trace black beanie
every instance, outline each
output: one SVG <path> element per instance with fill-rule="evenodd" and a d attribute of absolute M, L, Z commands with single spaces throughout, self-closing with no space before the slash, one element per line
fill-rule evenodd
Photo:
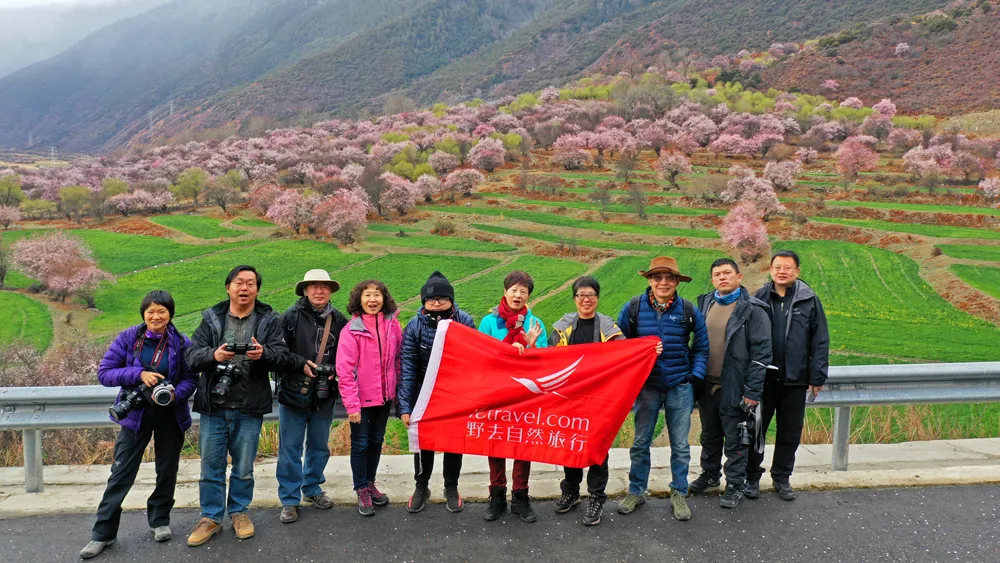
<path fill-rule="evenodd" d="M 424 304 L 430 297 L 447 297 L 454 302 L 454 289 L 446 277 L 439 271 L 435 271 L 430 276 L 420 291 L 421 303 Z"/>

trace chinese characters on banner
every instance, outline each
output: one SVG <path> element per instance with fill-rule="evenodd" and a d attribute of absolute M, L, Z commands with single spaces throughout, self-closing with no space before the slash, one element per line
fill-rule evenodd
<path fill-rule="evenodd" d="M 570 467 L 582 467 L 602 463 L 617 433 L 655 362 L 655 337 L 605 343 L 529 350 L 521 356 L 514 347 L 461 325 L 444 320 L 438 328 L 425 380 L 411 419 L 409 434 L 411 452 L 423 449 L 545 462 Z"/>

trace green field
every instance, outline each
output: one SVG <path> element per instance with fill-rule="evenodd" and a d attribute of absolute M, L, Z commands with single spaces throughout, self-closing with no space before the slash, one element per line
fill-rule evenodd
<path fill-rule="evenodd" d="M 221 220 L 203 216 L 189 215 L 164 215 L 149 218 L 151 222 L 185 233 L 196 238 L 207 239 L 240 236 L 247 232 L 226 228 L 220 226 Z"/>
<path fill-rule="evenodd" d="M 961 259 L 992 261 L 1000 262 L 1000 246 L 951 245 L 941 244 L 943 245 L 935 245 L 946 255 L 954 258 Z"/>
<path fill-rule="evenodd" d="M 603 223 L 595 221 L 590 221 L 549 213 L 533 212 L 517 210 L 480 207 L 428 207 L 426 210 L 441 213 L 452 213 L 470 215 L 480 215 L 527 221 L 545 225 L 583 229 L 669 237 L 712 238 L 720 238 L 714 230 L 666 227 L 644 224 Z"/>
<path fill-rule="evenodd" d="M 507 252 L 515 250 L 513 246 L 485 241 L 479 241 L 471 239 L 453 236 L 422 235 L 401 237 L 376 235 L 367 237 L 367 242 L 388 246 L 419 248 L 453 251 L 470 252 Z"/>
<path fill-rule="evenodd" d="M 275 227 L 274 223 L 262 219 L 242 217 L 231 222 L 233 225 L 237 226 L 253 228 Z"/>
<path fill-rule="evenodd" d="M 930 212 L 972 214 L 996 216 L 1000 216 L 1000 209 L 993 208 L 951 205 L 912 204 L 893 202 L 878 202 L 835 200 L 828 200 L 824 203 L 829 206 L 844 207 L 857 207 L 888 210 L 897 210 L 919 212 Z"/>
<path fill-rule="evenodd" d="M 822 301 L 829 321 L 831 334 L 831 350 L 862 354 L 889 354 L 895 357 L 947 362 L 990 361 L 1000 358 L 996 345 L 1000 332 L 994 325 L 963 312 L 945 300 L 920 278 L 917 264 L 910 258 L 891 252 L 856 244 L 832 241 L 795 241 L 782 243 L 781 247 L 796 250 L 802 259 L 802 279 L 812 286 Z"/>
<path fill-rule="evenodd" d="M 422 230 L 414 227 L 397 225 L 386 223 L 372 223 L 367 226 L 367 230 L 370 232 L 391 233 L 397 233 L 401 231 L 408 233 L 418 233 L 423 232 Z"/>
<path fill-rule="evenodd" d="M 557 244 L 562 243 L 567 245 L 575 241 L 578 247 L 599 248 L 617 250 L 649 252 L 657 248 L 657 245 L 648 244 L 607 241 L 592 239 L 583 239 L 575 238 L 575 232 L 571 231 L 570 235 L 558 235 L 547 232 L 538 232 L 480 224 L 470 224 L 473 228 L 487 232 L 531 239 Z M 665 245 L 661 247 L 666 252 L 675 247 Z"/>
<path fill-rule="evenodd" d="M 957 264 L 950 266 L 950 270 L 961 279 L 973 287 L 1000 300 L 1000 268 L 983 266 L 974 266 L 968 265 Z"/>
<path fill-rule="evenodd" d="M 517 204 L 568 208 L 595 211 L 600 211 L 600 207 L 597 203 L 570 200 L 558 201 L 535 200 L 512 197 L 505 194 L 483 193 L 484 197 L 502 198 Z M 661 205 L 646 205 L 647 214 L 656 215 L 699 216 L 708 214 L 717 215 L 726 215 L 726 210 L 716 209 L 677 207 Z M 635 214 L 634 206 L 620 203 L 612 203 L 607 206 L 606 212 Z"/>
<path fill-rule="evenodd" d="M 47 349 L 52 340 L 53 332 L 52 320 L 49 311 L 45 305 L 27 296 L 11 292 L 1 291 L 0 296 L 0 309 L 3 313 L 4 320 L 0 325 L 0 346 L 5 346 L 16 340 L 24 341 L 34 346 L 39 350 Z"/>
<path fill-rule="evenodd" d="M 813 221 L 863 228 L 876 229 L 880 230 L 943 238 L 994 239 L 1000 239 L 1000 231 L 962 227 L 958 227 L 938 225 L 929 225 L 909 223 L 899 223 L 876 220 L 860 220 L 817 217 L 812 217 Z"/>

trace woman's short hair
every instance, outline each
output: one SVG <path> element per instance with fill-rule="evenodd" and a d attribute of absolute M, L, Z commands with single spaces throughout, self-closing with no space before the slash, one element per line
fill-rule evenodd
<path fill-rule="evenodd" d="M 381 311 L 385 317 L 396 312 L 397 306 L 386 285 L 379 280 L 371 279 L 363 281 L 358 284 L 351 290 L 347 307 L 348 313 L 352 315 L 361 315 L 365 313 L 361 300 L 362 295 L 367 288 L 373 287 L 379 291 L 383 298 L 383 303 Z"/>
<path fill-rule="evenodd" d="M 175 313 L 175 303 L 170 293 L 163 290 L 152 290 L 145 296 L 140 305 L 140 314 L 143 319 L 145 311 L 153 304 L 161 305 L 166 308 L 172 321 Z"/>
<path fill-rule="evenodd" d="M 507 274 L 503 283 L 505 291 L 515 285 L 521 285 L 527 288 L 529 295 L 533 292 L 534 286 L 533 280 L 529 274 L 520 270 L 514 270 Z"/>
<path fill-rule="evenodd" d="M 583 276 L 574 281 L 572 288 L 572 294 L 575 296 L 579 289 L 585 287 L 592 288 L 597 296 L 600 297 L 600 285 L 595 278 L 588 276 Z"/>

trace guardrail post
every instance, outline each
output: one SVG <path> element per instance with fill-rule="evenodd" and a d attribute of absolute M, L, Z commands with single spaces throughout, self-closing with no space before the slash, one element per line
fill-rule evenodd
<path fill-rule="evenodd" d="M 834 420 L 832 459 L 832 466 L 834 471 L 846 471 L 848 467 L 849 441 L 851 426 L 851 406 L 835 407 Z"/>
<path fill-rule="evenodd" d="M 42 430 L 38 429 L 26 429 L 22 431 L 25 477 L 25 491 L 29 493 L 38 493 L 44 490 L 42 449 Z"/>

